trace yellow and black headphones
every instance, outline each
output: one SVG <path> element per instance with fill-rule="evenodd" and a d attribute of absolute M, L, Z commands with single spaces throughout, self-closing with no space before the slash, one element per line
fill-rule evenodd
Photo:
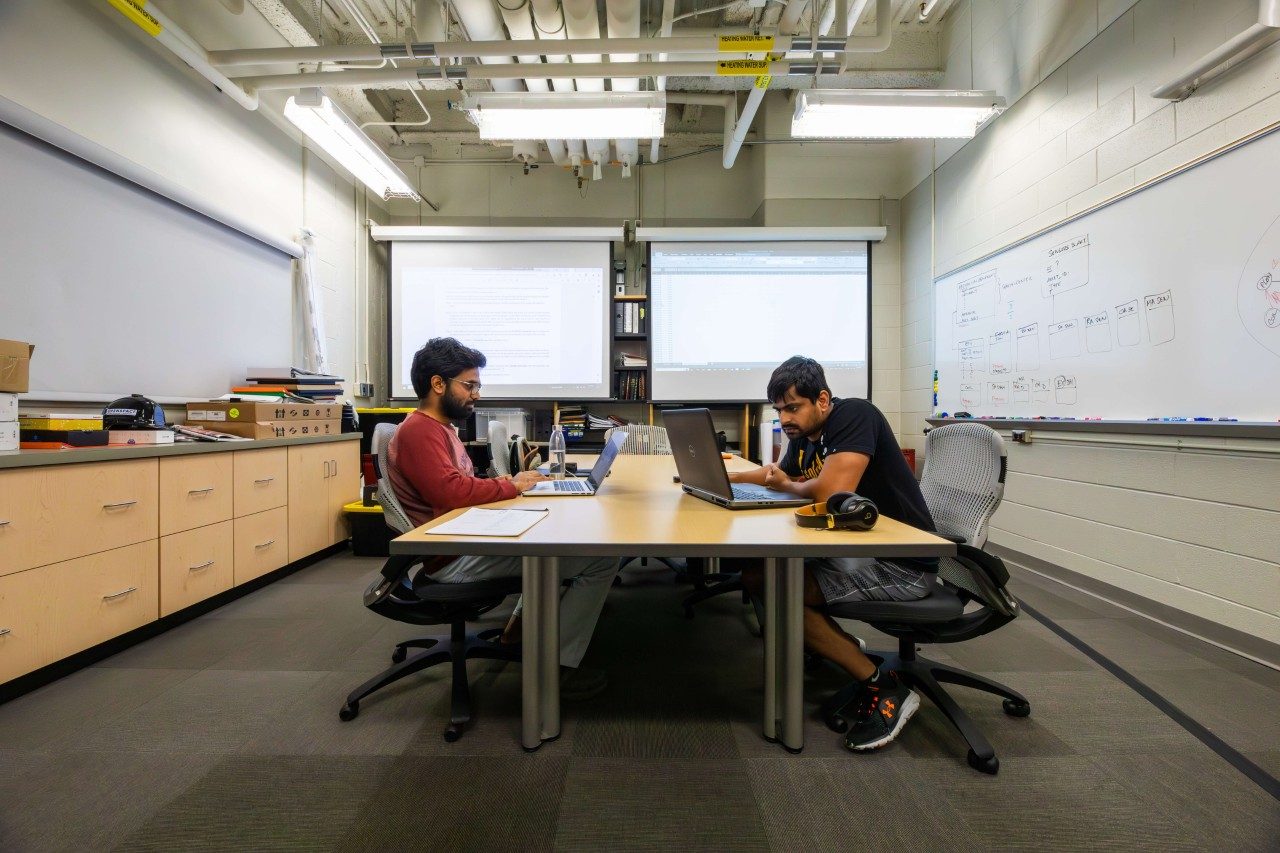
<path fill-rule="evenodd" d="M 839 529 L 865 531 L 873 528 L 879 517 L 878 509 L 872 500 L 850 492 L 838 492 L 833 494 L 824 502 L 820 502 L 795 510 L 796 523 L 801 527 L 819 529 Z"/>

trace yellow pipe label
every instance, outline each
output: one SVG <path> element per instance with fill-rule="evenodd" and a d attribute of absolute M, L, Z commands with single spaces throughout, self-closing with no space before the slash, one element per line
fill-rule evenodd
<path fill-rule="evenodd" d="M 108 0 L 109 3 L 146 33 L 153 37 L 159 36 L 163 29 L 157 19 L 145 10 L 146 0 Z"/>
<path fill-rule="evenodd" d="M 769 87 L 771 80 L 771 75 L 765 75 L 757 76 L 753 85 L 759 89 L 767 89 Z"/>
<path fill-rule="evenodd" d="M 723 76 L 758 76 L 768 73 L 770 63 L 766 60 L 753 60 L 742 59 L 738 60 L 724 60 L 716 62 L 716 74 Z"/>
<path fill-rule="evenodd" d="M 766 52 L 773 49 L 775 41 L 774 36 L 742 35 L 727 35 L 718 37 L 718 52 Z"/>

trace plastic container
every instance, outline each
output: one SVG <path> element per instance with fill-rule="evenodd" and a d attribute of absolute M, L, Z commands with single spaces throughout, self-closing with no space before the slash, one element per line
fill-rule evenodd
<path fill-rule="evenodd" d="M 389 542 L 399 534 L 386 524 L 381 506 L 365 506 L 361 500 L 344 505 L 343 509 L 351 531 L 352 552 L 355 556 L 384 557 L 389 556 Z"/>
<path fill-rule="evenodd" d="M 548 460 L 550 464 L 551 476 L 558 481 L 564 479 L 565 475 L 566 440 L 562 426 L 557 423 L 553 429 L 550 439 Z"/>

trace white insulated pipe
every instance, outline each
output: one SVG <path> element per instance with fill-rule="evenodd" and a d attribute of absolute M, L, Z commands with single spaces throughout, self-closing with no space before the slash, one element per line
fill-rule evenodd
<path fill-rule="evenodd" d="M 674 22 L 675 0 L 664 0 L 660 30 L 660 37 L 665 41 L 670 39 Z M 660 139 L 655 138 L 651 141 L 650 156 L 650 163 L 657 162 L 660 154 Z M 656 91 L 665 91 L 666 75 L 655 75 L 654 82 Z M 667 61 L 668 52 L 659 52 L 656 57 L 657 61 L 662 62 Z"/>
<path fill-rule="evenodd" d="M 565 23 L 566 37 L 571 40 L 592 40 L 601 38 L 596 0 L 560 0 Z M 603 79 L 590 78 L 580 79 L 575 77 L 575 86 L 578 91 L 603 92 L 605 88 Z M 574 54 L 569 64 L 597 64 L 602 62 L 604 57 L 599 53 Z"/>
<path fill-rule="evenodd" d="M 606 18 L 608 37 L 613 38 L 638 38 L 640 34 L 640 0 L 606 0 Z M 634 139 L 615 139 L 616 159 L 622 166 L 623 177 L 630 177 L 631 167 L 639 164 L 638 141 Z M 639 91 L 639 80 L 635 78 L 617 78 L 610 81 L 612 91 L 621 91 L 632 92 Z M 610 61 L 625 63 L 639 61 L 639 54 L 617 54 L 610 56 Z"/>
<path fill-rule="evenodd" d="M 840 34 L 846 36 L 845 47 L 845 52 L 883 52 L 889 48 L 892 37 L 892 0 L 876 0 L 876 33 L 871 36 L 851 36 L 852 29 L 857 19 L 850 13 L 850 33 Z M 859 0 L 864 8 L 866 4 L 865 0 Z M 857 18 L 861 18 L 861 10 L 858 10 Z"/>
<path fill-rule="evenodd" d="M 448 36 L 444 18 L 444 8 L 441 0 L 414 0 L 412 13 L 413 25 L 416 35 L 428 42 L 446 41 Z"/>
<path fill-rule="evenodd" d="M 1185 99 L 1200 86 L 1229 69 L 1219 67 L 1234 59 L 1232 67 L 1251 57 L 1280 39 L 1280 0 L 1259 0 L 1258 21 L 1240 33 L 1200 58 L 1188 69 L 1173 80 L 1153 90 L 1150 97 L 1159 99 L 1179 101 Z"/>
<path fill-rule="evenodd" d="M 736 94 L 697 94 L 677 92 L 668 92 L 666 96 L 668 104 L 691 104 L 718 107 L 724 110 L 724 119 L 722 143 L 722 162 L 725 168 L 730 168 L 733 162 L 726 156 L 738 127 L 743 124 L 738 116 Z M 736 147 L 733 154 L 736 158 Z"/>
<path fill-rule="evenodd" d="M 146 33 L 181 59 L 209 82 L 246 109 L 253 110 L 258 109 L 258 97 L 256 93 L 248 93 L 212 65 L 206 51 L 162 13 L 153 7 L 143 8 L 118 0 L 108 0 L 111 6 Z"/>
<path fill-rule="evenodd" d="M 541 45 L 546 41 L 562 41 L 566 39 L 566 28 L 564 18 L 557 0 L 529 0 L 529 7 L 540 44 L 548 64 L 565 64 L 569 62 L 568 56 L 562 54 L 558 55 L 545 52 L 551 45 Z M 550 81 L 555 92 L 570 92 L 575 91 L 572 77 L 553 77 Z"/>
<path fill-rule="evenodd" d="M 847 2 L 846 28 L 844 32 L 837 33 L 842 37 L 848 37 L 853 31 L 871 0 L 834 0 L 825 7 L 818 31 L 820 35 L 825 36 L 829 34 L 837 16 L 838 9 L 841 2 Z"/>
<path fill-rule="evenodd" d="M 453 6 L 469 37 L 476 40 L 502 40 L 506 35 L 496 13 L 492 0 L 454 0 Z M 526 91 L 520 79 L 505 77 L 490 80 L 495 91 L 514 92 Z M 514 61 L 511 54 L 497 56 L 479 57 L 481 63 L 508 66 Z M 417 79 L 415 69 L 407 69 L 414 79 Z M 343 85 L 348 85 L 345 79 Z"/>
<path fill-rule="evenodd" d="M 504 4 L 498 2 L 498 7 L 507 30 L 513 41 L 532 42 L 536 39 L 527 3 L 510 9 Z M 525 79 L 526 88 L 531 92 L 548 92 L 550 88 L 546 78 L 540 76 Z M 539 66 L 539 72 L 544 71 L 540 53 L 516 55 L 517 62 Z"/>

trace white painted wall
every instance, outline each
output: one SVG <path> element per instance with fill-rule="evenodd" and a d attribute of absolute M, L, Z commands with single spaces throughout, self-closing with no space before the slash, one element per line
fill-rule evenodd
<path fill-rule="evenodd" d="M 938 145 L 935 172 L 903 198 L 903 427 L 907 443 L 922 447 L 924 420 L 931 410 L 933 279 L 1280 120 L 1280 47 L 1273 47 L 1178 105 L 1154 100 L 1147 93 L 1257 18 L 1255 0 L 1167 0 L 1062 2 L 969 0 L 949 19 L 944 37 L 948 85 L 1000 89 L 1015 104 L 964 147 Z M 991 541 L 1211 621 L 1280 644 L 1280 544 L 1271 533 L 1280 526 L 1279 464 L 1224 441 L 1222 451 L 1178 451 L 1170 442 L 1139 448 L 1056 442 L 1042 432 L 1031 446 L 1012 445 L 1006 500 L 994 519 Z"/>
<path fill-rule="evenodd" d="M 324 308 L 333 364 L 350 381 L 356 366 L 356 198 L 365 196 L 347 178 L 304 149 L 299 137 L 282 129 L 270 103 L 255 114 L 235 104 L 100 0 L 11 0 L 0 5 L 0 94 L 248 219 L 269 232 L 292 240 L 304 224 L 317 232 L 321 255 L 320 275 L 324 288 Z M 284 45 L 283 39 L 247 4 L 243 16 L 231 16 L 220 3 L 161 3 L 193 37 L 212 48 L 228 46 L 233 38 L 260 46 Z"/>

